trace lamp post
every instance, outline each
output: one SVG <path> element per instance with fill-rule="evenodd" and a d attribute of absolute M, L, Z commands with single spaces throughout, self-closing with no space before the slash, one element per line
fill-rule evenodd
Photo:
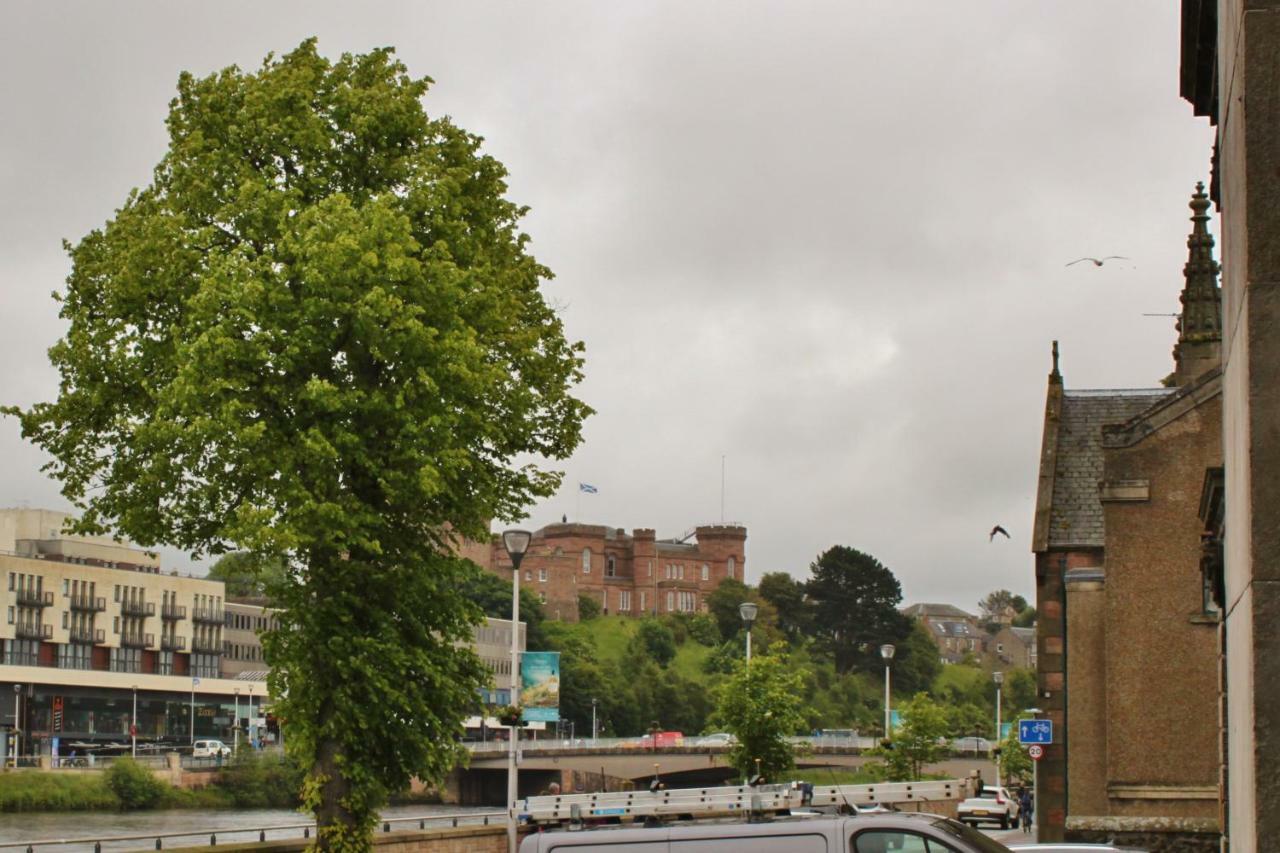
<path fill-rule="evenodd" d="M 512 591 L 510 705 L 518 708 L 520 670 L 519 665 L 519 581 L 520 565 L 528 549 L 532 536 L 528 531 L 514 529 L 503 532 L 503 544 L 512 564 Z M 507 793 L 508 811 L 508 843 L 509 853 L 517 852 L 516 801 L 518 796 L 517 773 L 517 742 L 519 734 L 519 720 L 511 726 L 508 748 L 508 789 Z"/>
<path fill-rule="evenodd" d="M 256 728 L 253 705 L 253 688 L 251 684 L 247 687 L 248 697 L 248 705 L 249 733 L 251 737 L 251 748 L 255 746 L 254 741 L 255 740 Z"/>
<path fill-rule="evenodd" d="M 995 766 L 995 778 L 997 790 L 1000 786 L 1000 755 L 999 748 L 1002 740 L 1001 735 L 1001 690 L 1004 677 L 1003 672 L 997 671 L 993 673 L 993 678 L 996 688 L 995 719 L 995 741 L 996 746 L 993 750 L 993 755 Z"/>
<path fill-rule="evenodd" d="M 21 690 L 22 688 L 20 684 L 14 684 L 14 730 L 13 767 L 17 769 L 20 752 L 21 738 L 21 733 L 19 709 Z"/>
<path fill-rule="evenodd" d="M 233 756 L 238 755 L 239 723 L 239 697 L 240 691 L 238 687 L 233 689 L 235 706 L 233 721 Z"/>
<path fill-rule="evenodd" d="M 132 709 L 130 730 L 131 742 L 131 751 L 132 757 L 136 759 L 137 741 L 137 687 L 135 684 L 132 688 L 133 693 L 132 700 Z"/>
<path fill-rule="evenodd" d="M 744 602 L 739 605 L 739 610 L 740 616 L 745 625 L 746 633 L 746 643 L 745 652 L 747 665 L 749 665 L 751 660 L 751 629 L 758 613 L 758 605 L 752 602 Z"/>
<path fill-rule="evenodd" d="M 598 737 L 597 722 L 597 698 L 593 697 L 592 700 L 592 740 L 593 746 L 595 745 Z"/>
<path fill-rule="evenodd" d="M 885 698 L 884 702 L 885 708 L 885 715 L 884 730 L 886 739 L 891 739 L 891 709 L 890 676 L 891 662 L 895 653 L 895 646 L 891 644 L 883 644 L 879 649 L 881 656 L 885 662 Z"/>

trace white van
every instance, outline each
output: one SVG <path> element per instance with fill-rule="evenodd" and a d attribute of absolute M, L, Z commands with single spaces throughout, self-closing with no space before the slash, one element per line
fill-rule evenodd
<path fill-rule="evenodd" d="M 231 749 L 225 745 L 222 741 L 213 739 L 195 741 L 192 752 L 193 757 L 200 758 L 213 758 L 219 756 L 227 757 L 231 755 Z"/>
<path fill-rule="evenodd" d="M 1006 846 L 957 821 L 931 814 L 889 813 L 843 817 L 784 818 L 762 823 L 728 822 L 683 822 L 643 828 L 611 827 L 574 831 L 558 830 L 527 835 L 519 848 L 520 853 L 700 853 L 902 853 L 1009 853 Z"/>

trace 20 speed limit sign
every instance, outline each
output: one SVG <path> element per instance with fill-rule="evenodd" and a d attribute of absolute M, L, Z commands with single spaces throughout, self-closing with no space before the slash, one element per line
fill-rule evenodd
<path fill-rule="evenodd" d="M 1038 761 L 1044 756 L 1044 750 L 1042 746 L 1037 744 L 1033 744 L 1028 747 L 1028 754 L 1032 759 Z"/>

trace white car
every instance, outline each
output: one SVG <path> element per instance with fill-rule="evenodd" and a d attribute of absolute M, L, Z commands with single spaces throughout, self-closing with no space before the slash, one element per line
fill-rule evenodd
<path fill-rule="evenodd" d="M 1007 789 L 986 786 L 981 796 L 968 798 L 960 803 L 957 810 L 957 820 L 975 826 L 981 823 L 996 823 L 1006 829 L 1016 825 L 1019 817 L 1019 805 L 1017 799 L 1011 795 Z"/>
<path fill-rule="evenodd" d="M 232 750 L 220 740 L 209 739 L 195 741 L 192 752 L 193 757 L 200 758 L 211 758 L 219 756 L 230 757 Z"/>

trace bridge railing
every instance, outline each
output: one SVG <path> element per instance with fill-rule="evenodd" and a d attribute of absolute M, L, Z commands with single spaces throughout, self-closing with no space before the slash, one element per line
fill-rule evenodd
<path fill-rule="evenodd" d="M 638 737 L 601 737 L 597 738 L 549 738 L 533 740 L 521 740 L 520 747 L 521 751 L 557 750 L 613 750 L 618 749 L 644 751 L 652 748 L 649 742 Z M 860 751 L 873 748 L 877 743 L 876 738 L 861 736 L 810 736 L 787 738 L 794 744 L 804 744 L 817 748 L 843 749 Z M 685 736 L 678 749 L 705 749 L 715 751 L 727 750 L 732 744 L 727 741 L 691 735 Z M 467 747 L 473 753 L 504 753 L 508 751 L 508 742 L 504 740 L 467 742 Z M 658 750 L 666 749 L 669 745 L 659 744 Z"/>

